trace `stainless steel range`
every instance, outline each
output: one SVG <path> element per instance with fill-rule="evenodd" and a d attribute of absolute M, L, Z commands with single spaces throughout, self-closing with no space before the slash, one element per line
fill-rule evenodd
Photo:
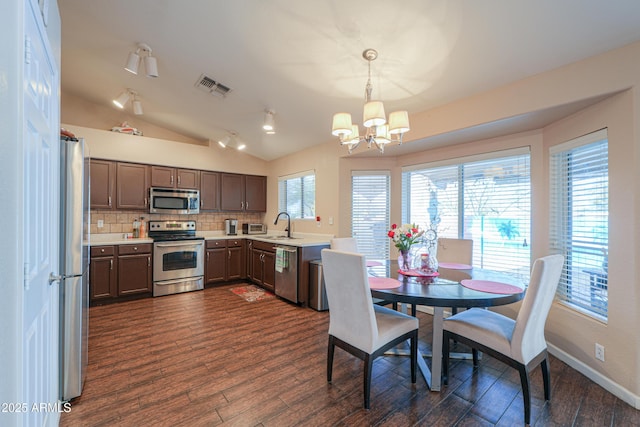
<path fill-rule="evenodd" d="M 153 297 L 204 289 L 204 238 L 196 236 L 196 221 L 149 221 L 148 235 L 154 240 L 153 289 Z"/>

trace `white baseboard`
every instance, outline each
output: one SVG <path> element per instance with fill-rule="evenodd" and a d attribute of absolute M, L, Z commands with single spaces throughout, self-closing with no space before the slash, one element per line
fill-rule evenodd
<path fill-rule="evenodd" d="M 640 410 L 640 397 L 609 378 L 598 372 L 566 352 L 553 345 L 548 344 L 548 349 L 549 353 L 585 376 L 589 379 L 602 387 L 606 390 L 633 407 Z M 418 311 L 433 315 L 433 307 L 417 306 Z M 445 317 L 450 314 L 445 311 Z"/>

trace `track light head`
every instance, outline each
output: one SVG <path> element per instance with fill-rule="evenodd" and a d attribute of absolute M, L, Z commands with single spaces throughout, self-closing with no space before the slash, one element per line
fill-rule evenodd
<path fill-rule="evenodd" d="M 124 69 L 135 75 L 137 75 L 139 66 L 140 58 L 137 52 L 130 52 L 125 66 Z"/>
<path fill-rule="evenodd" d="M 142 105 L 141 101 L 136 98 L 133 102 L 132 105 L 134 114 L 137 115 L 142 115 L 144 114 Z"/>
<path fill-rule="evenodd" d="M 144 59 L 145 68 L 147 77 L 156 78 L 159 76 L 158 71 L 156 58 L 151 56 L 146 56 Z"/>
<path fill-rule="evenodd" d="M 130 97 L 130 91 L 127 89 L 118 95 L 118 97 L 112 101 L 115 106 L 121 109 L 124 109 L 124 107 L 128 101 Z"/>

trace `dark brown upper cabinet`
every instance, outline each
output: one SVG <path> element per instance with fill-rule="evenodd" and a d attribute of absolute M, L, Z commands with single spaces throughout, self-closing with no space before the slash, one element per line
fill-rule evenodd
<path fill-rule="evenodd" d="M 151 166 L 151 186 L 154 187 L 179 188 L 190 189 L 200 189 L 200 171 L 198 170 L 174 168 L 162 166 Z"/>
<path fill-rule="evenodd" d="M 260 176 L 222 173 L 221 176 L 220 192 L 221 196 L 221 211 L 227 211 L 266 212 L 266 176 Z"/>

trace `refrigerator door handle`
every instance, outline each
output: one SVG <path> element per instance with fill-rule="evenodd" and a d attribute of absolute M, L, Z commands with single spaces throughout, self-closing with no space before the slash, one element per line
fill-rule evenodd
<path fill-rule="evenodd" d="M 49 278 L 49 285 L 50 285 L 54 282 L 60 282 L 65 279 L 79 277 L 84 276 L 81 274 L 77 274 L 67 275 L 61 274 L 63 275 L 54 275 L 51 271 Z"/>

